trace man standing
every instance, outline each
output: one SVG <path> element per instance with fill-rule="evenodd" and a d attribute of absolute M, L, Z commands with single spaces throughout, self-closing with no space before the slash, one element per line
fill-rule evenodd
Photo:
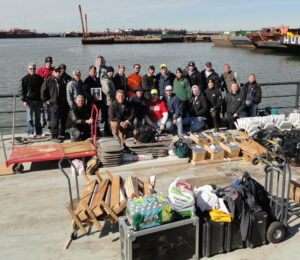
<path fill-rule="evenodd" d="M 257 114 L 258 105 L 261 101 L 262 93 L 261 88 L 256 81 L 255 76 L 254 74 L 250 74 L 248 78 L 248 82 L 244 85 L 243 89 L 246 100 L 246 111 L 249 117 L 255 117 Z"/>
<path fill-rule="evenodd" d="M 166 93 L 163 99 L 168 109 L 169 119 L 167 120 L 171 122 L 170 123 L 177 126 L 177 134 L 179 135 L 183 134 L 183 130 L 181 114 L 181 104 L 179 98 L 173 93 L 173 89 L 172 86 L 168 85 L 170 86 L 166 86 L 165 93 Z"/>
<path fill-rule="evenodd" d="M 68 108 L 65 86 L 61 79 L 60 67 L 58 66 L 54 68 L 53 76 L 45 80 L 41 88 L 41 97 L 42 101 L 49 105 L 51 114 L 51 121 L 50 121 L 52 140 L 54 142 L 61 142 L 61 140 L 65 134 L 66 118 L 67 118 Z M 59 140 L 59 136 L 61 137 Z"/>
<path fill-rule="evenodd" d="M 134 95 L 134 92 L 137 87 L 142 85 L 141 84 L 142 76 L 140 75 L 139 74 L 141 67 L 141 65 L 139 64 L 134 64 L 133 68 L 134 70 L 134 72 L 128 76 L 127 83 L 129 87 L 129 94 L 128 96 L 129 98 Z"/>
<path fill-rule="evenodd" d="M 104 129 L 105 135 L 110 136 L 111 136 L 111 134 L 108 117 L 108 108 L 110 105 L 115 99 L 116 89 L 113 78 L 114 72 L 114 71 L 113 67 L 109 66 L 108 65 L 106 74 L 102 79 L 101 77 L 102 93 L 104 94 L 103 101 L 103 111 L 102 116 L 104 119 L 104 124 L 105 122 Z"/>
<path fill-rule="evenodd" d="M 93 122 L 90 111 L 84 103 L 84 98 L 82 95 L 78 95 L 76 98 L 74 106 L 71 108 L 68 114 L 67 123 L 67 128 L 66 132 L 70 133 L 71 138 L 71 142 L 80 141 L 85 140 L 90 137 L 91 133 L 91 129 L 90 124 L 94 123 Z"/>
<path fill-rule="evenodd" d="M 228 127 L 229 129 L 233 129 L 235 128 L 234 123 L 239 117 L 243 117 L 247 114 L 245 112 L 246 105 L 244 93 L 241 91 L 236 82 L 233 82 L 231 87 L 231 91 L 226 94 L 223 105 L 223 119 L 227 119 Z"/>
<path fill-rule="evenodd" d="M 28 66 L 28 74 L 21 79 L 21 83 L 19 89 L 19 94 L 24 106 L 26 109 L 26 117 L 27 133 L 29 137 L 34 137 L 34 125 L 35 127 L 35 131 L 37 136 L 42 135 L 42 130 L 40 118 L 41 116 L 41 110 L 42 104 L 40 96 L 41 87 L 43 83 L 43 78 L 36 74 L 36 65 L 31 62 Z M 33 126 L 33 114 L 34 116 L 35 123 Z"/>
<path fill-rule="evenodd" d="M 139 86 L 139 87 L 136 88 L 135 93 L 129 100 L 129 101 L 132 105 L 134 107 L 135 115 L 136 117 L 134 121 L 134 125 L 137 127 L 141 127 L 143 125 L 145 116 L 147 111 L 147 101 L 144 96 L 143 93 L 143 88 Z"/>
<path fill-rule="evenodd" d="M 148 107 L 146 117 L 145 115 L 145 120 L 146 122 L 160 133 L 164 130 L 166 129 L 170 129 L 172 127 L 172 123 L 168 120 L 168 110 L 165 104 L 165 102 L 158 98 L 158 90 L 156 89 L 152 89 L 151 92 L 151 98 L 148 103 Z"/>
<path fill-rule="evenodd" d="M 97 75 L 97 79 L 98 77 L 101 81 L 101 77 L 102 79 L 106 74 L 107 69 L 106 62 L 103 56 L 98 56 L 96 60 L 97 73 L 96 73 Z"/>
<path fill-rule="evenodd" d="M 216 88 L 220 88 L 220 80 L 218 75 L 212 68 L 212 63 L 209 61 L 207 61 L 205 65 L 206 66 L 205 70 L 201 71 L 201 82 L 200 91 L 203 93 L 207 87 L 208 85 L 208 80 L 213 80 L 214 84 L 214 85 Z"/>
<path fill-rule="evenodd" d="M 117 90 L 123 90 L 125 94 L 126 97 L 127 95 L 128 90 L 127 83 L 127 79 L 125 75 L 125 66 L 123 65 L 118 65 L 118 73 L 116 73 L 114 77 L 114 81 L 116 89 Z"/>
<path fill-rule="evenodd" d="M 175 75 L 167 69 L 167 65 L 165 64 L 161 64 L 160 69 L 160 73 L 157 74 L 156 79 L 157 77 L 157 82 L 158 86 L 159 96 L 162 98 L 165 94 L 165 87 L 169 85 L 173 86 L 173 82 L 175 78 Z"/>
<path fill-rule="evenodd" d="M 142 78 L 142 87 L 144 91 L 144 97 L 148 100 L 150 99 L 151 95 L 150 93 L 152 89 L 156 88 L 156 77 L 154 76 L 155 68 L 152 64 L 151 66 L 149 66 L 147 74 L 145 74 Z"/>
<path fill-rule="evenodd" d="M 192 62 L 189 62 L 187 67 L 186 68 L 183 72 L 184 78 L 185 76 L 188 80 L 190 84 L 190 86 L 197 85 L 200 87 L 201 83 L 201 75 L 196 66 L 195 67 L 195 62 L 191 61 Z"/>
<path fill-rule="evenodd" d="M 84 95 L 87 100 L 87 106 L 90 110 L 93 104 L 95 104 L 98 110 L 101 108 L 101 104 L 103 99 L 103 97 L 102 95 L 102 100 L 97 99 L 95 95 L 92 95 L 92 88 L 96 88 L 97 89 L 101 88 L 101 86 L 99 78 L 96 77 L 96 67 L 92 65 L 89 69 L 89 75 L 84 81 Z"/>
<path fill-rule="evenodd" d="M 67 84 L 72 78 L 69 74 L 66 73 L 66 65 L 64 64 L 60 64 L 59 67 L 60 67 L 61 79 L 64 83 L 66 86 Z"/>
<path fill-rule="evenodd" d="M 70 107 L 71 108 L 74 106 L 76 97 L 79 95 L 84 95 L 84 85 L 81 79 L 81 73 L 78 69 L 73 71 L 73 77 L 69 83 L 67 85 L 67 100 Z"/>
<path fill-rule="evenodd" d="M 237 82 L 238 86 L 240 85 L 239 80 L 239 78 L 236 72 L 231 71 L 230 66 L 227 64 L 225 64 L 224 67 L 224 71 L 221 75 L 220 77 L 220 81 L 221 91 L 226 91 L 226 93 L 230 91 L 231 86 L 233 82 Z"/>
<path fill-rule="evenodd" d="M 108 111 L 109 121 L 111 126 L 112 134 L 119 138 L 122 144 L 123 144 L 125 140 L 128 136 L 129 131 L 132 125 L 133 121 L 135 117 L 134 109 L 131 103 L 125 100 L 125 94 L 123 90 L 117 90 L 116 93 L 116 98 L 111 104 L 109 107 L 109 113 Z"/>

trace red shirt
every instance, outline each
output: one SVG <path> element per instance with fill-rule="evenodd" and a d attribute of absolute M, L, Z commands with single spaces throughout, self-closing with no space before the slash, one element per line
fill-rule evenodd
<path fill-rule="evenodd" d="M 147 114 L 150 119 L 152 122 L 156 122 L 157 121 L 163 117 L 163 113 L 168 112 L 168 109 L 166 107 L 165 102 L 159 99 L 155 103 L 151 101 L 148 102 L 148 112 Z"/>
<path fill-rule="evenodd" d="M 45 67 L 47 66 L 43 66 L 39 68 L 38 68 L 36 72 L 36 74 L 40 75 L 45 81 L 46 79 L 51 77 L 53 72 L 53 68 L 52 67 L 49 69 Z"/>
<path fill-rule="evenodd" d="M 138 75 L 134 73 L 133 73 L 129 75 L 127 79 L 127 84 L 134 90 L 139 86 L 141 86 L 142 75 Z M 130 97 L 134 95 L 133 91 L 130 90 L 128 96 L 129 94 L 129 98 Z"/>

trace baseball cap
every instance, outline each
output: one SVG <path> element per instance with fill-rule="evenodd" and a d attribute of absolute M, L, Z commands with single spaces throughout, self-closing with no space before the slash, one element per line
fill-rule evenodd
<path fill-rule="evenodd" d="M 206 61 L 205 66 L 212 66 L 212 63 L 210 61 Z"/>
<path fill-rule="evenodd" d="M 188 66 L 194 66 L 195 68 L 195 62 L 192 61 L 188 63 Z"/>
<path fill-rule="evenodd" d="M 55 72 L 60 72 L 60 66 L 55 66 L 54 69 Z"/>
<path fill-rule="evenodd" d="M 81 73 L 79 69 L 77 69 L 73 71 L 73 75 L 81 75 Z"/>
<path fill-rule="evenodd" d="M 151 66 L 150 64 L 149 69 L 154 70 L 155 70 L 155 68 L 152 64 Z"/>
<path fill-rule="evenodd" d="M 161 64 L 160 67 L 161 68 L 165 67 L 166 69 L 167 67 L 167 65 L 165 64 Z"/>
<path fill-rule="evenodd" d="M 47 62 L 51 62 L 52 64 L 53 60 L 51 56 L 49 56 L 45 58 L 45 64 Z"/>
<path fill-rule="evenodd" d="M 66 65 L 65 64 L 61 64 L 59 65 L 60 69 L 65 69 L 66 71 Z"/>
<path fill-rule="evenodd" d="M 165 90 L 172 90 L 172 86 L 170 85 L 169 85 L 165 87 Z"/>
<path fill-rule="evenodd" d="M 143 91 L 143 88 L 140 86 L 138 86 L 135 90 L 135 92 L 139 91 Z"/>
<path fill-rule="evenodd" d="M 114 68 L 112 66 L 108 66 L 107 68 L 107 72 L 114 72 Z"/>
<path fill-rule="evenodd" d="M 158 95 L 158 90 L 156 89 L 152 89 L 151 91 L 151 95 L 155 95 L 154 94 Z"/>

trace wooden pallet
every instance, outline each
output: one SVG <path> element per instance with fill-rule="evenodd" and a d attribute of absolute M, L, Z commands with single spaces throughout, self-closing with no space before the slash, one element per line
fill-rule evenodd
<path fill-rule="evenodd" d="M 211 160 L 195 161 L 191 161 L 191 164 L 194 165 L 208 165 L 222 163 L 234 161 L 242 161 L 243 159 L 243 157 L 239 157 L 235 158 L 225 158 L 222 160 Z"/>

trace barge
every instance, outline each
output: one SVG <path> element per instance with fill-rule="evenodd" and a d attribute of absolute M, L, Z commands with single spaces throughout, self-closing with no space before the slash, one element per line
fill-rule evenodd
<path fill-rule="evenodd" d="M 211 37 L 211 41 L 217 46 L 232 47 L 238 47 L 251 48 L 255 48 L 254 44 L 253 43 L 246 35 L 247 31 L 232 31 L 230 32 L 224 32 L 219 35 L 215 35 Z"/>

